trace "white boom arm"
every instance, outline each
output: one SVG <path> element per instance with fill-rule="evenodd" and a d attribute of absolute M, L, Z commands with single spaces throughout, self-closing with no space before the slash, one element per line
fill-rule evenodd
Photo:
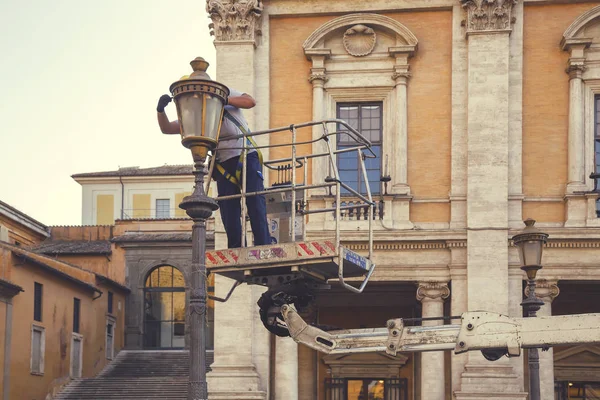
<path fill-rule="evenodd" d="M 291 305 L 283 305 L 281 310 L 291 337 L 297 342 L 319 351 L 329 354 L 376 352 L 385 351 L 393 356 L 398 352 L 415 352 L 451 350 L 458 354 L 474 350 L 496 350 L 499 355 L 519 356 L 522 348 L 544 348 L 559 345 L 572 345 L 586 343 L 600 344 L 600 314 L 586 314 L 529 318 L 514 318 L 492 312 L 467 312 L 461 315 L 461 325 L 415 326 L 405 327 L 402 319 L 388 320 L 386 328 L 360 329 L 343 330 L 326 332 L 305 322 Z"/>

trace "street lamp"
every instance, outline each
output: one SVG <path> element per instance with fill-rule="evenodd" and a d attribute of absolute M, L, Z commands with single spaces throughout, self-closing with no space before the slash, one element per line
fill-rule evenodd
<path fill-rule="evenodd" d="M 205 162 L 208 152 L 216 147 L 223 114 L 229 91 L 227 87 L 210 79 L 206 71 L 209 64 L 202 58 L 198 57 L 190 63 L 194 73 L 172 84 L 170 88 L 177 110 L 183 145 L 191 150 L 194 162 L 195 187 L 191 195 L 185 197 L 179 206 L 193 219 L 192 238 L 192 262 L 190 299 L 188 310 L 188 321 L 190 325 L 190 362 L 187 400 L 207 400 L 208 396 L 206 377 L 206 343 L 205 326 L 206 304 L 206 269 L 205 262 L 206 240 L 206 221 L 218 207 L 216 201 L 206 195 L 204 190 Z"/>
<path fill-rule="evenodd" d="M 542 269 L 541 263 L 543 246 L 546 242 L 549 235 L 540 231 L 534 227 L 535 220 L 531 219 L 524 220 L 526 226 L 522 233 L 515 235 L 512 239 L 519 251 L 522 266 L 521 269 L 526 272 L 527 276 L 528 293 L 526 298 L 521 304 L 527 317 L 536 317 L 536 313 L 545 302 L 535 296 L 535 291 L 536 285 L 535 281 L 538 270 Z M 540 400 L 539 352 L 537 348 L 532 348 L 528 350 L 528 356 L 530 391 L 530 400 Z"/>

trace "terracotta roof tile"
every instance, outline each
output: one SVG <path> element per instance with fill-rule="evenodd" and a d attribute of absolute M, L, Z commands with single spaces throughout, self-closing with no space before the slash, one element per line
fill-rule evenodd
<path fill-rule="evenodd" d="M 99 254 L 103 255 L 112 253 L 110 240 L 82 241 L 54 240 L 46 240 L 31 250 L 37 253 L 44 254 Z"/>

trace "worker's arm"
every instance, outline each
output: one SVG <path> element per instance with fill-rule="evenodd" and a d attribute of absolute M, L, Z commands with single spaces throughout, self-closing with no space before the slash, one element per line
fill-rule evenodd
<path fill-rule="evenodd" d="M 162 133 L 167 134 L 180 134 L 180 129 L 179 122 L 176 120 L 171 122 L 168 117 L 164 111 L 164 109 L 172 100 L 170 96 L 165 94 L 159 100 L 157 107 L 157 117 L 158 123 Z"/>
<path fill-rule="evenodd" d="M 238 108 L 247 109 L 253 108 L 256 104 L 256 103 L 255 99 L 251 96 L 245 93 L 244 93 L 240 96 L 229 96 L 227 105 L 231 105 Z"/>

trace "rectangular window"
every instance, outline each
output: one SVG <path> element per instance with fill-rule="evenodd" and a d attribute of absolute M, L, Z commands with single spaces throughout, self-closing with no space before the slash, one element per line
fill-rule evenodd
<path fill-rule="evenodd" d="M 31 346 L 30 369 L 30 373 L 39 375 L 44 373 L 44 363 L 45 341 L 45 331 L 43 327 L 33 325 L 31 333 Z"/>
<path fill-rule="evenodd" d="M 73 332 L 75 333 L 79 333 L 80 331 L 80 299 L 76 298 L 74 298 L 73 319 Z"/>
<path fill-rule="evenodd" d="M 366 193 L 366 185 L 369 184 L 371 193 L 376 194 L 380 193 L 381 158 L 383 107 L 382 101 L 374 103 L 337 103 L 337 118 L 344 120 L 372 143 L 372 149 L 378 158 L 366 158 L 365 163 L 367 177 L 365 181 L 359 162 L 356 151 L 337 154 L 337 165 L 341 180 L 359 193 Z M 356 147 L 357 143 L 353 138 L 346 134 L 337 135 L 337 149 Z M 348 194 L 348 190 L 342 189 L 342 194 Z"/>
<path fill-rule="evenodd" d="M 108 292 L 108 304 L 107 311 L 110 315 L 111 314 L 113 313 L 113 293 L 109 291 Z"/>
<path fill-rule="evenodd" d="M 170 199 L 156 199 L 156 218 L 170 218 Z"/>
<path fill-rule="evenodd" d="M 39 283 L 35 282 L 34 283 L 34 320 L 40 322 L 42 322 L 42 303 L 43 289 L 43 285 Z"/>
<path fill-rule="evenodd" d="M 108 321 L 106 327 L 106 358 L 110 360 L 112 360 L 114 355 L 114 323 L 110 321 Z"/>

